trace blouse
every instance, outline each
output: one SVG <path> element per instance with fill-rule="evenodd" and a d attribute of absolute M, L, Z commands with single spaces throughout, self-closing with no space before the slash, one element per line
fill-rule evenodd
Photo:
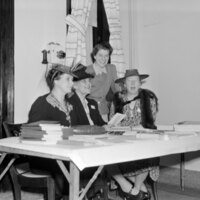
<path fill-rule="evenodd" d="M 93 65 L 88 66 L 87 71 L 89 73 L 95 74 L 95 76 L 91 81 L 92 86 L 90 94 L 88 97 L 89 98 L 94 99 L 98 104 L 99 110 L 101 115 L 110 113 L 109 112 L 109 105 L 107 100 L 106 97 L 110 89 L 115 93 L 117 91 L 119 91 L 119 87 L 115 84 L 115 80 L 117 79 L 117 73 L 115 65 L 111 64 L 107 64 L 105 67 L 106 71 L 106 73 L 96 74 L 94 69 Z"/>

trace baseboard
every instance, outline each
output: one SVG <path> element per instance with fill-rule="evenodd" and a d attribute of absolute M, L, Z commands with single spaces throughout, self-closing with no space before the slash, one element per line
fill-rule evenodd
<path fill-rule="evenodd" d="M 172 185 L 174 188 L 175 186 L 182 191 L 180 185 L 180 169 L 171 167 L 167 167 L 161 166 L 160 169 L 160 174 L 158 182 L 161 186 L 163 184 Z M 189 170 L 185 170 L 184 173 L 184 190 L 190 190 L 188 191 L 196 190 L 200 191 L 200 173 L 196 171 Z M 200 192 L 199 193 L 200 195 Z"/>
<path fill-rule="evenodd" d="M 200 197 L 200 190 L 196 188 L 191 188 L 185 187 L 183 191 L 180 187 L 181 186 L 176 186 L 171 184 L 163 183 L 159 183 L 157 189 L 158 187 L 158 191 L 164 191 L 166 192 L 178 194 L 192 197 Z"/>

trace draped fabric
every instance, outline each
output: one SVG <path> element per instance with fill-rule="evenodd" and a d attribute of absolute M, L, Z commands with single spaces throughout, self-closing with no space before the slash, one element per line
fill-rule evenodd
<path fill-rule="evenodd" d="M 66 65 L 71 67 L 73 63 L 77 63 L 80 62 L 85 65 L 86 65 L 86 33 L 88 25 L 89 15 L 92 3 L 93 0 L 72 0 L 72 9 L 71 14 L 66 16 L 66 23 L 68 26 L 68 32 L 66 38 Z"/>
<path fill-rule="evenodd" d="M 110 34 L 110 40 L 109 38 L 110 43 L 113 48 L 113 52 L 111 56 L 111 63 L 115 65 L 116 65 L 118 76 L 121 77 L 124 75 L 125 69 L 124 53 L 123 53 L 121 41 L 122 41 L 121 34 L 120 14 L 119 11 L 119 4 L 118 0 L 103 0 L 106 13 L 109 26 Z"/>
<path fill-rule="evenodd" d="M 71 3 L 72 9 L 71 14 L 66 16 L 66 23 L 68 26 L 68 32 L 66 38 L 66 66 L 70 66 L 74 63 L 80 62 L 85 65 L 87 65 L 86 60 L 86 32 L 88 27 L 90 10 L 92 6 L 93 0 L 72 0 Z M 116 65 L 118 76 L 121 77 L 124 75 L 125 69 L 124 54 L 122 49 L 121 38 L 121 26 L 120 21 L 119 4 L 118 0 L 103 0 L 104 6 L 106 12 L 108 24 L 109 25 L 110 37 L 109 42 L 113 48 L 113 52 L 111 56 L 111 63 Z"/>
<path fill-rule="evenodd" d="M 104 42 L 109 42 L 110 33 L 109 28 L 107 17 L 105 10 L 105 9 L 104 5 L 103 0 L 97 0 L 97 27 L 93 27 L 93 46 L 94 46 L 99 43 Z"/>

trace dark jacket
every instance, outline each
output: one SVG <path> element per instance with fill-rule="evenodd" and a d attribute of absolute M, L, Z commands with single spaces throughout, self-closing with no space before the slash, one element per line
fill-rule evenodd
<path fill-rule="evenodd" d="M 29 116 L 28 123 L 34 122 L 42 120 L 53 121 L 57 121 L 62 125 L 66 126 L 70 126 L 70 121 L 67 120 L 67 117 L 65 113 L 61 111 L 56 107 L 54 107 L 49 103 L 48 103 L 46 99 L 49 94 L 45 94 L 45 95 L 38 97 L 32 105 L 30 110 L 29 112 Z"/>
<path fill-rule="evenodd" d="M 123 98 L 120 96 L 124 94 L 120 92 L 116 93 L 115 93 L 113 102 L 114 102 L 115 109 L 115 113 L 117 112 L 121 113 L 123 112 L 123 108 L 124 106 L 132 101 L 138 99 L 140 99 L 141 113 L 141 117 L 142 119 L 141 124 L 144 128 L 155 129 L 156 129 L 156 124 L 155 126 L 154 121 L 151 109 L 150 100 L 151 98 L 156 100 L 156 105 L 158 110 L 158 101 L 156 96 L 152 91 L 145 89 L 140 89 L 138 96 L 133 99 L 133 100 L 129 101 L 123 101 Z"/>
<path fill-rule="evenodd" d="M 66 96 L 66 99 L 73 107 L 72 111 L 70 113 L 71 120 L 71 124 L 72 126 L 79 125 L 88 125 L 90 124 L 83 106 L 80 99 L 76 93 L 75 91 L 70 97 Z M 88 100 L 88 105 L 91 119 L 95 125 L 101 126 L 106 124 L 103 120 L 100 114 L 98 109 L 98 105 L 96 101 L 92 99 L 86 98 L 87 102 Z"/>

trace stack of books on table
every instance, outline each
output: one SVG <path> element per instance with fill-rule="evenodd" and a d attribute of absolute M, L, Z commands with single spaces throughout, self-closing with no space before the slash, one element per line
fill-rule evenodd
<path fill-rule="evenodd" d="M 62 131 L 62 127 L 59 122 L 53 121 L 38 121 L 38 122 L 23 124 L 21 128 L 20 139 L 20 141 L 23 143 L 36 144 L 56 144 L 58 140 L 61 140 L 63 132 Z"/>
<path fill-rule="evenodd" d="M 77 126 L 67 127 L 63 127 L 62 130 L 63 133 L 62 138 L 63 140 L 58 141 L 57 144 L 68 145 L 85 145 L 83 146 L 90 144 L 94 144 L 98 141 L 95 139 L 104 138 L 105 138 L 105 135 L 106 131 L 104 127 L 102 127 L 94 125 L 79 125 Z"/>
<path fill-rule="evenodd" d="M 193 132 L 200 132 L 200 121 L 182 121 L 184 122 L 180 122 L 176 124 L 174 124 L 174 130 L 177 131 Z"/>
<path fill-rule="evenodd" d="M 72 136 L 74 134 L 73 129 L 74 128 L 68 127 L 62 127 L 62 139 L 64 140 L 68 140 L 69 136 Z"/>
<path fill-rule="evenodd" d="M 68 137 L 68 140 L 75 141 L 92 142 L 94 142 L 98 139 L 103 139 L 108 138 L 108 135 L 107 134 L 103 134 L 101 135 L 73 135 Z"/>

